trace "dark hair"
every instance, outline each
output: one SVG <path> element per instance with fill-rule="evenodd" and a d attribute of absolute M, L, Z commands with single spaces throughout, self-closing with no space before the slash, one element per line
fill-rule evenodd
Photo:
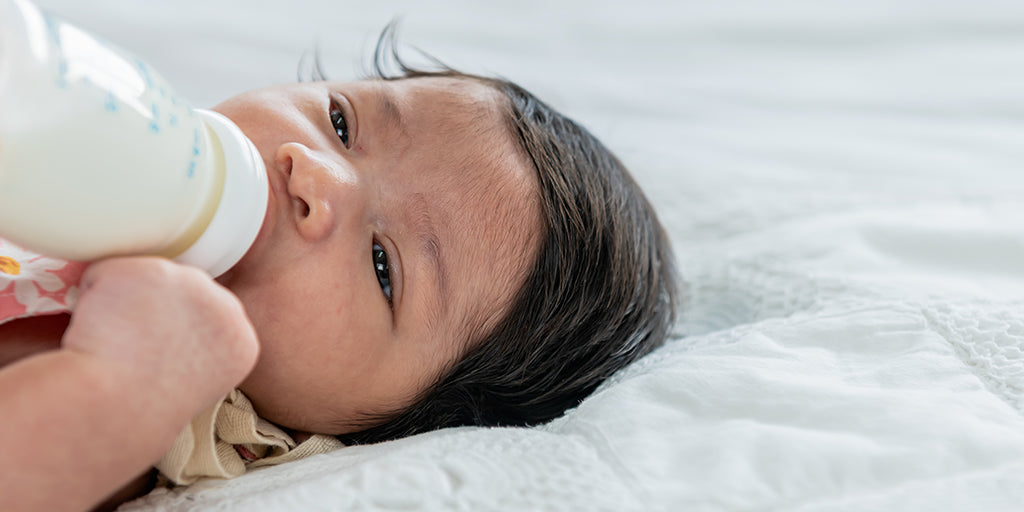
<path fill-rule="evenodd" d="M 624 166 L 593 134 L 509 80 L 461 73 L 431 58 L 438 69 L 426 70 L 410 67 L 397 52 L 394 21 L 382 32 L 374 53 L 374 79 L 393 80 L 427 77 L 450 77 L 480 81 L 500 92 L 508 101 L 503 107 L 509 133 L 529 159 L 538 175 L 542 224 L 537 257 L 504 318 L 480 340 L 473 340 L 467 353 L 439 375 L 412 405 L 383 418 L 377 426 L 337 437 L 347 444 L 378 442 L 451 426 L 531 426 L 554 419 L 578 404 L 610 375 L 661 345 L 673 323 L 678 300 L 677 278 L 670 244 L 653 209 Z M 313 76 L 324 77 L 317 64 Z M 397 73 L 388 73 L 389 65 L 397 68 Z"/>

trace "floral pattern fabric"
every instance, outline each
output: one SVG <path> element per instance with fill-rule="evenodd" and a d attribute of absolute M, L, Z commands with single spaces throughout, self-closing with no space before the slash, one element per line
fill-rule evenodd
<path fill-rule="evenodd" d="M 77 299 L 79 290 L 78 285 L 87 264 L 67 261 L 40 255 L 22 248 L 0 238 L 0 324 L 19 318 L 71 311 Z"/>

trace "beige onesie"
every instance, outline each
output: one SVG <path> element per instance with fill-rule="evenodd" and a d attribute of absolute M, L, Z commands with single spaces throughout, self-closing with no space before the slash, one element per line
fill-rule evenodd
<path fill-rule="evenodd" d="M 196 416 L 177 438 L 170 449 L 156 465 L 162 476 L 175 484 L 190 484 L 203 477 L 232 478 L 245 473 L 247 469 L 283 463 L 334 450 L 343 446 L 335 437 L 324 435 L 315 435 L 298 444 L 280 428 L 257 416 L 250 401 L 238 390 L 234 390 L 224 399 Z"/>

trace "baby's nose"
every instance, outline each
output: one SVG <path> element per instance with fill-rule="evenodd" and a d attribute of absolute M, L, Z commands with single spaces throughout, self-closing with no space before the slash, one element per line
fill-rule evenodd
<path fill-rule="evenodd" d="M 276 157 L 278 166 L 287 179 L 287 191 L 292 203 L 292 215 L 301 236 L 310 241 L 320 240 L 330 235 L 337 225 L 340 203 L 346 203 L 346 211 L 356 206 L 352 196 L 358 182 L 343 163 L 299 143 L 289 143 L 279 146 Z"/>

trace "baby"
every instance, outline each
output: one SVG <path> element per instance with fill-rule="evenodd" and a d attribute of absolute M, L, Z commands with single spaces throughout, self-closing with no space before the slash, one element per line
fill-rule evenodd
<path fill-rule="evenodd" d="M 237 387 L 260 416 L 298 439 L 326 433 L 346 444 L 377 442 L 455 425 L 534 425 L 553 419 L 577 404 L 610 375 L 664 342 L 678 301 L 672 251 L 653 210 L 620 161 L 584 129 L 512 82 L 445 70 L 425 71 L 411 68 L 392 50 L 394 31 L 385 31 L 376 51 L 376 77 L 350 84 L 318 80 L 241 94 L 214 108 L 234 121 L 258 147 L 270 179 L 270 200 L 261 233 L 242 261 L 215 282 L 198 271 L 158 258 L 116 258 L 95 263 L 86 268 L 73 314 L 22 319 L 0 325 L 0 381 L 0 509 L 79 509 L 92 506 L 155 463 L 192 418 Z M 387 75 L 389 57 L 400 73 Z"/>

